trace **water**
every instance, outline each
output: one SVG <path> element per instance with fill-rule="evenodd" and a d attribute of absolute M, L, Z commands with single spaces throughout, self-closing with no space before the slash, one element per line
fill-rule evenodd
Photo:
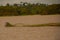
<path fill-rule="evenodd" d="M 12 24 L 20 23 L 31 24 L 36 24 L 47 23 L 56 22 L 60 22 L 59 20 L 60 20 L 59 18 L 60 16 L 27 16 L 29 17 L 25 16 L 24 17 L 22 16 L 18 17 L 0 17 L 0 40 L 60 40 L 59 36 L 60 38 L 60 27 L 55 26 L 55 27 L 50 26 L 40 27 L 5 27 L 6 22 L 10 22 Z"/>
<path fill-rule="evenodd" d="M 0 40 L 60 40 L 59 36 L 60 38 L 60 27 L 11 27 L 1 28 L 0 26 Z"/>

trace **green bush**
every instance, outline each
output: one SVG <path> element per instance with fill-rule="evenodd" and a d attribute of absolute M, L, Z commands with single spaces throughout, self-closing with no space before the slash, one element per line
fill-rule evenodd
<path fill-rule="evenodd" d="M 17 5 L 19 4 L 13 4 L 12 6 L 8 3 L 7 2 L 6 6 L 0 6 L 0 16 L 14 16 L 27 15 L 37 15 L 35 14 L 40 15 L 49 15 L 56 14 L 60 14 L 60 4 L 53 4 L 49 5 L 37 3 L 36 4 L 26 3 L 20 4 L 20 6 Z M 26 4 L 28 5 L 25 5 Z"/>

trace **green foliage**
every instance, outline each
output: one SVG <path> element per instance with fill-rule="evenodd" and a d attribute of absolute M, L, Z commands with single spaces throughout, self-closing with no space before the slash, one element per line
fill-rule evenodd
<path fill-rule="evenodd" d="M 25 2 L 21 2 L 20 4 L 15 4 L 11 5 L 8 3 L 7 2 L 6 6 L 0 6 L 0 16 L 12 16 L 25 15 L 37 15 L 35 14 L 40 15 L 49 15 L 56 14 L 60 14 L 60 4 L 54 4 L 50 5 L 42 4 L 39 3 L 33 4 Z"/>

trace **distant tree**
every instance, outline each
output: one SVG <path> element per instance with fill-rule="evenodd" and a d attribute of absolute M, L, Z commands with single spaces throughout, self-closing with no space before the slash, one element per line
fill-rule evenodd
<path fill-rule="evenodd" d="M 6 6 L 10 6 L 9 2 L 8 4 L 7 2 Z"/>
<path fill-rule="evenodd" d="M 14 6 L 18 6 L 19 5 L 15 3 Z"/>
<path fill-rule="evenodd" d="M 56 14 L 60 14 L 60 4 L 52 4 L 50 5 L 38 3 L 35 4 L 34 2 L 33 4 L 25 2 L 20 2 L 20 4 L 16 4 L 16 3 L 11 6 L 8 2 L 6 5 L 7 6 L 0 6 L 0 16 L 12 16 L 25 15 L 37 15 L 35 14 L 42 15 L 49 15 Z M 19 5 L 21 6 L 18 6 Z"/>

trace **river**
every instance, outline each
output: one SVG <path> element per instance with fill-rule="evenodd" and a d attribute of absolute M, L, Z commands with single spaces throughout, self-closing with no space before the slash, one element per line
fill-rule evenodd
<path fill-rule="evenodd" d="M 52 23 L 59 22 L 60 22 L 59 16 L 60 18 L 59 14 L 58 16 L 53 15 L 55 16 L 52 15 L 48 16 L 41 16 L 37 15 L 39 16 L 19 16 L 13 17 L 15 16 L 9 17 L 0 17 L 0 40 L 60 40 L 60 27 L 54 26 L 56 27 L 51 26 L 39 27 L 5 27 L 6 22 L 8 22 L 12 24 L 20 23 L 29 24 L 37 24 L 46 23 L 50 23 L 54 22 Z"/>

